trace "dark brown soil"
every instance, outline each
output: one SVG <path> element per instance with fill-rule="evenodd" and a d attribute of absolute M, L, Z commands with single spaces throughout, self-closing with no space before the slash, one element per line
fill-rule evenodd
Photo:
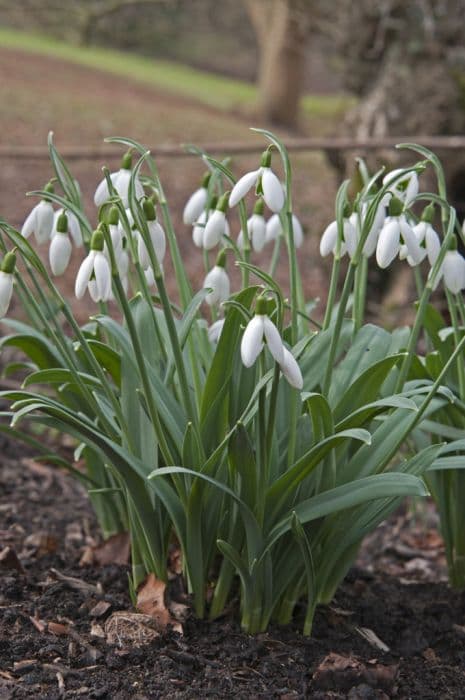
<path fill-rule="evenodd" d="M 330 607 L 318 609 L 312 639 L 301 636 L 301 620 L 286 628 L 271 627 L 269 632 L 254 637 L 242 633 L 234 613 L 212 623 L 196 620 L 191 614 L 183 624 L 184 635 L 170 631 L 139 647 L 122 635 L 117 644 L 110 644 L 102 634 L 107 620 L 114 611 L 131 611 L 125 565 L 79 566 L 79 560 L 99 536 L 84 491 L 66 475 L 39 464 L 5 439 L 0 437 L 0 561 L 0 698 L 6 698 L 177 698 L 406 698 L 463 698 L 465 694 L 465 595 L 452 592 L 444 581 L 443 556 L 439 539 L 429 527 L 429 511 L 413 517 L 405 511 L 373 536 Z"/>

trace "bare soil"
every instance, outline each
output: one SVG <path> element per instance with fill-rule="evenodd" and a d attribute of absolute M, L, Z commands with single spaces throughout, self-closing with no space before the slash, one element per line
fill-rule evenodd
<path fill-rule="evenodd" d="M 435 699 L 464 698 L 465 676 L 465 595 L 450 590 L 446 584 L 442 544 L 430 522 L 435 517 L 431 507 L 415 515 L 405 509 L 373 535 L 363 550 L 357 567 L 351 570 L 330 606 L 318 609 L 311 639 L 301 634 L 303 609 L 292 626 L 271 628 L 267 633 L 251 636 L 241 632 L 234 605 L 224 618 L 211 622 L 196 620 L 189 607 L 182 634 L 168 630 L 152 639 L 138 630 L 128 593 L 126 564 L 82 565 L 100 538 L 83 489 L 65 474 L 34 461 L 17 446 L 2 437 L 0 469 L 0 698 L 101 698 L 145 700 L 155 698 L 338 698 L 365 699 L 410 698 Z M 108 621 L 118 610 L 129 623 L 111 639 L 108 635 Z M 169 588 L 167 602 L 190 604 L 176 579 Z"/>

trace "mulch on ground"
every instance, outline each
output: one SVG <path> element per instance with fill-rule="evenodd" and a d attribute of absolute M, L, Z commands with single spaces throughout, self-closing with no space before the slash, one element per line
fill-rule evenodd
<path fill-rule="evenodd" d="M 198 621 L 188 609 L 182 635 L 170 629 L 159 635 L 134 616 L 127 585 L 128 565 L 95 563 L 99 533 L 84 490 L 68 476 L 36 461 L 2 436 L 0 474 L 0 698 L 102 698 L 143 700 L 147 698 L 368 698 L 463 698 L 465 690 L 465 595 L 450 590 L 445 579 L 444 559 L 440 539 L 430 527 L 431 509 L 414 516 L 405 509 L 368 539 L 356 568 L 351 570 L 331 605 L 318 610 L 311 639 L 301 635 L 303 609 L 293 625 L 281 628 L 273 625 L 267 633 L 252 636 L 242 633 L 233 607 L 225 617 L 213 622 Z M 177 582 L 170 585 L 167 602 L 188 603 Z M 116 547 L 116 560 L 122 550 Z"/>

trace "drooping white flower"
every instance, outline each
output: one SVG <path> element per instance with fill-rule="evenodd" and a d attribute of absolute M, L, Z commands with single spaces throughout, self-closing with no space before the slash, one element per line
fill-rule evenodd
<path fill-rule="evenodd" d="M 130 151 L 123 156 L 120 170 L 110 174 L 110 178 L 114 188 L 121 199 L 125 207 L 128 207 L 128 195 L 131 176 L 132 156 Z M 99 184 L 94 195 L 94 203 L 98 208 L 110 198 L 110 194 L 106 178 L 103 178 Z M 136 176 L 135 181 L 135 194 L 138 200 L 143 196 L 144 192 L 140 179 Z"/>
<path fill-rule="evenodd" d="M 210 250 L 220 243 L 223 235 L 227 235 L 228 229 L 226 218 L 226 212 L 228 208 L 228 201 L 229 197 L 228 193 L 221 196 L 215 209 L 207 219 L 205 226 L 203 229 L 202 246 L 205 250 Z"/>
<path fill-rule="evenodd" d="M 218 256 L 215 266 L 207 273 L 202 286 L 206 289 L 210 287 L 211 291 L 205 296 L 205 301 L 211 306 L 219 304 L 228 299 L 230 294 L 230 282 L 229 277 L 225 269 L 226 257 L 225 252 L 223 249 Z"/>
<path fill-rule="evenodd" d="M 441 280 L 442 279 L 446 288 L 454 294 L 458 294 L 461 290 L 465 289 L 465 260 L 461 254 L 455 249 L 451 249 L 446 252 L 444 259 L 435 280 L 434 287 L 436 288 Z"/>
<path fill-rule="evenodd" d="M 216 321 L 209 327 L 207 332 L 210 342 L 216 344 L 219 340 L 222 331 L 224 326 L 225 318 Z"/>
<path fill-rule="evenodd" d="M 147 225 L 149 232 L 151 244 L 155 253 L 158 262 L 162 264 L 166 251 L 166 238 L 164 230 L 157 220 L 155 210 L 153 203 L 150 199 L 145 199 L 143 203 L 144 212 L 147 220 Z M 140 263 L 143 269 L 147 269 L 151 264 L 150 256 L 142 234 L 138 232 L 138 255 Z"/>
<path fill-rule="evenodd" d="M 231 192 L 229 203 L 231 207 L 236 205 L 249 191 L 254 186 L 260 185 L 260 189 L 265 202 L 271 211 L 278 213 L 284 205 L 285 199 L 284 191 L 281 183 L 279 179 L 271 169 L 271 151 L 267 150 L 262 154 L 261 165 L 257 170 L 249 172 L 242 176 L 234 186 Z"/>
<path fill-rule="evenodd" d="M 260 197 L 257 201 L 254 207 L 253 213 L 247 221 L 247 227 L 248 237 L 254 251 L 259 252 L 262 250 L 266 242 L 266 223 L 263 216 L 264 208 L 263 200 Z M 244 246 L 244 237 L 243 232 L 241 229 L 236 243 L 241 250 Z"/>
<path fill-rule="evenodd" d="M 426 254 L 425 250 L 422 249 L 414 232 L 408 222 L 403 211 L 404 208 L 401 201 L 396 198 L 392 198 L 389 207 L 390 216 L 387 217 L 383 226 L 379 234 L 376 252 L 376 259 L 379 266 L 383 269 L 389 266 L 394 259 L 401 251 L 401 244 L 404 243 L 406 247 L 405 251 L 411 259 L 413 265 L 417 265 L 422 261 Z"/>
<path fill-rule="evenodd" d="M 280 362 L 280 367 L 283 374 L 291 386 L 299 390 L 301 390 L 303 386 L 303 377 L 299 365 L 290 351 L 284 347 L 283 350 L 284 355 L 282 364 Z"/>
<path fill-rule="evenodd" d="M 0 267 L 0 319 L 4 317 L 7 314 L 12 297 L 14 280 L 14 273 L 16 261 L 16 255 L 12 252 L 7 252 Z"/>
<path fill-rule="evenodd" d="M 243 335 L 241 343 L 241 356 L 243 364 L 247 367 L 251 367 L 255 362 L 258 356 L 263 349 L 265 340 L 270 351 L 274 359 L 280 364 L 284 361 L 284 348 L 282 340 L 278 330 L 266 313 L 266 300 L 260 297 L 257 301 L 255 316 L 249 321 Z"/>
<path fill-rule="evenodd" d="M 414 171 L 407 172 L 404 177 L 398 177 L 403 173 L 402 169 L 396 169 L 388 173 L 387 173 L 383 179 L 383 186 L 389 185 L 389 192 L 403 203 L 405 208 L 409 206 L 418 193 L 419 189 L 418 174 Z"/>
<path fill-rule="evenodd" d="M 382 198 L 377 207 L 370 230 L 366 238 L 363 246 L 362 253 L 367 258 L 372 256 L 376 249 L 379 235 L 386 218 L 386 207 L 389 203 L 390 197 L 391 196 L 387 195 Z M 363 229 L 371 202 L 364 202 L 361 207 L 359 212 L 353 212 L 349 218 L 356 232 L 356 237 L 357 245 Z"/>
<path fill-rule="evenodd" d="M 199 218 L 206 207 L 208 196 L 208 185 L 211 178 L 211 173 L 206 173 L 202 181 L 202 186 L 192 194 L 185 205 L 183 213 L 183 222 L 187 225 L 193 225 Z"/>
<path fill-rule="evenodd" d="M 49 253 L 49 260 L 51 271 L 54 276 L 60 276 L 66 271 L 71 257 L 72 250 L 72 246 L 69 234 L 69 218 L 63 210 L 56 222 L 55 231 L 50 244 Z"/>
<path fill-rule="evenodd" d="M 78 220 L 75 214 L 67 209 L 66 214 L 68 218 L 68 230 L 71 236 L 76 247 L 82 247 L 83 243 L 80 225 Z M 66 211 L 62 208 L 54 212 L 53 227 L 52 225 L 51 237 L 53 238 L 57 230 L 57 225 L 59 218 Z"/>
<path fill-rule="evenodd" d="M 340 248 L 340 257 L 344 256 L 345 252 L 349 252 L 350 257 L 354 256 L 357 245 L 357 231 L 348 216 L 343 218 L 343 236 Z M 337 221 L 332 221 L 327 227 L 323 233 L 320 243 L 320 253 L 322 257 L 326 257 L 330 253 L 336 254 L 338 235 L 338 230 Z"/>
<path fill-rule="evenodd" d="M 203 238 L 205 225 L 208 218 L 208 213 L 205 209 L 199 216 L 193 227 L 192 235 L 193 241 L 196 246 L 200 248 L 203 246 Z"/>
<path fill-rule="evenodd" d="M 277 239 L 281 235 L 283 234 L 283 231 L 279 215 L 277 214 L 273 214 L 268 221 L 266 225 L 266 243 Z M 304 238 L 302 226 L 299 220 L 295 214 L 292 214 L 292 218 L 294 241 L 295 248 L 301 247 Z"/>
<path fill-rule="evenodd" d="M 31 211 L 24 223 L 21 230 L 22 235 L 27 239 L 33 233 L 39 245 L 48 241 L 52 233 L 54 218 L 54 211 L 51 202 L 43 198 Z M 53 192 L 53 185 L 50 183 L 44 188 L 48 192 Z"/>
<path fill-rule="evenodd" d="M 98 230 L 94 232 L 91 241 L 91 249 L 89 253 L 82 263 L 77 275 L 75 285 L 75 295 L 77 299 L 81 299 L 84 295 L 87 287 L 91 296 L 94 301 L 108 301 L 112 295 L 110 266 L 107 258 L 103 251 L 103 233 Z"/>

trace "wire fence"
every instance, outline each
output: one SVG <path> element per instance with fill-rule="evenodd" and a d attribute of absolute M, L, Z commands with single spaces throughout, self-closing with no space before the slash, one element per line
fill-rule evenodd
<path fill-rule="evenodd" d="M 321 151 L 331 153 L 354 151 L 362 153 L 392 148 L 398 144 L 414 141 L 434 151 L 450 151 L 465 150 L 465 136 L 423 136 L 417 135 L 414 139 L 413 136 L 385 138 L 359 139 L 325 137 L 327 138 L 308 138 L 284 140 L 289 151 L 298 152 Z M 149 149 L 152 155 L 156 157 L 177 158 L 185 158 L 197 155 L 200 150 L 212 155 L 243 155 L 257 153 L 263 151 L 263 144 L 254 144 L 242 142 L 219 142 L 196 145 L 196 153 L 189 149 L 189 145 L 159 145 Z M 120 159 L 120 153 L 113 147 L 88 147 L 67 146 L 59 148 L 61 155 L 68 160 L 81 160 Z M 0 146 L 0 159 L 25 160 L 38 160 L 49 159 L 48 147 L 40 146 Z"/>

